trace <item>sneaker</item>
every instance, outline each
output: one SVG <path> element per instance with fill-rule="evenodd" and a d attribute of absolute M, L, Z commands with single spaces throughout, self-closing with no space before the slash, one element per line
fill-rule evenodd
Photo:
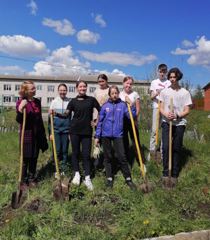
<path fill-rule="evenodd" d="M 81 177 L 80 174 L 78 174 L 76 173 L 72 181 L 73 184 L 79 186 L 80 185 L 80 181 Z"/>
<path fill-rule="evenodd" d="M 86 186 L 88 190 L 92 191 L 93 189 L 93 185 L 91 180 L 90 177 L 85 177 L 84 183 Z"/>
<path fill-rule="evenodd" d="M 106 185 L 108 188 L 112 188 L 113 186 L 113 179 L 107 179 Z"/>
<path fill-rule="evenodd" d="M 175 177 L 171 177 L 171 187 L 174 188 L 176 187 L 178 179 Z"/>
<path fill-rule="evenodd" d="M 127 179 L 126 182 L 126 183 L 129 187 L 131 190 L 135 190 L 138 188 L 136 186 L 131 179 Z"/>
<path fill-rule="evenodd" d="M 170 185 L 169 181 L 169 177 L 167 176 L 163 176 L 161 179 L 162 183 L 162 187 L 165 189 L 167 189 L 171 186 L 168 185 Z"/>

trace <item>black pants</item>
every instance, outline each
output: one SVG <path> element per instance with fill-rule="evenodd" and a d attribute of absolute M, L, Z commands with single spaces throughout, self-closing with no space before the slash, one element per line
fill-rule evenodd
<path fill-rule="evenodd" d="M 106 172 L 106 176 L 107 178 L 112 177 L 113 179 L 113 167 L 114 161 L 113 159 L 114 157 L 112 153 L 112 142 L 113 144 L 113 148 L 116 154 L 118 161 L 120 165 L 121 170 L 125 179 L 131 177 L 130 169 L 129 168 L 126 157 L 124 149 L 123 139 L 121 138 L 115 138 L 103 137 L 102 140 L 103 149 L 104 153 L 104 163 Z"/>
<path fill-rule="evenodd" d="M 34 181 L 35 179 L 36 170 L 37 164 L 37 158 L 23 158 L 22 176 L 22 180 L 23 182 Z"/>
<path fill-rule="evenodd" d="M 178 177 L 180 170 L 180 163 L 181 159 L 180 158 L 180 154 L 183 142 L 183 138 L 185 129 L 185 126 L 173 126 L 172 129 L 172 173 L 172 177 Z M 165 122 L 163 122 L 162 125 L 162 144 L 163 164 L 163 176 L 168 176 L 169 174 L 169 168 L 168 170 L 169 164 L 169 124 Z"/>
<path fill-rule="evenodd" d="M 85 176 L 90 175 L 90 156 L 91 152 L 92 138 L 91 136 L 81 135 L 77 135 L 71 134 L 70 136 L 71 140 L 72 150 L 72 164 L 74 172 L 79 171 L 79 159 L 80 149 L 80 145 L 82 145 L 82 151 L 83 167 L 85 172 Z"/>
<path fill-rule="evenodd" d="M 133 131 L 131 123 L 132 122 L 128 119 L 124 119 L 124 127 L 123 132 L 124 130 L 123 138 L 124 146 L 127 160 L 132 168 L 134 162 L 129 155 L 129 137 L 129 135 L 132 142 L 133 147 L 135 151 L 135 157 L 137 161 L 138 165 L 140 161 L 138 154 L 135 142 Z M 144 157 L 142 153 L 142 151 L 140 141 L 138 128 L 135 126 L 136 133 L 137 137 L 138 144 L 140 149 L 140 152 L 143 163 L 145 162 Z"/>

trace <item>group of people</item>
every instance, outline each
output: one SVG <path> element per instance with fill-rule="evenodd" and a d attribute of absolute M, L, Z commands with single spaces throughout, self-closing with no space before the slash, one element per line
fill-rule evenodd
<path fill-rule="evenodd" d="M 99 87 L 94 93 L 94 97 L 87 95 L 87 83 L 82 80 L 76 81 L 77 96 L 69 101 L 67 97 L 67 86 L 63 83 L 58 86 L 58 96 L 52 102 L 48 113 L 53 115 L 54 125 L 54 132 L 57 154 L 60 161 L 61 174 L 65 174 L 66 168 L 68 164 L 68 155 L 69 141 L 70 139 L 72 152 L 71 157 L 71 165 L 74 173 L 72 184 L 80 186 L 81 182 L 81 174 L 79 161 L 81 153 L 84 171 L 84 183 L 88 190 L 93 190 L 93 186 L 91 178 L 91 152 L 94 135 L 94 145 L 97 146 L 101 145 L 103 150 L 103 157 L 102 158 L 106 176 L 106 186 L 112 188 L 115 174 L 114 165 L 117 157 L 117 165 L 125 178 L 125 182 L 130 189 L 135 190 L 136 186 L 132 180 L 130 167 L 134 164 L 129 160 L 129 139 L 131 139 L 134 146 L 136 158 L 139 162 L 138 155 L 136 150 L 130 117 L 134 119 L 138 143 L 141 148 L 138 130 L 139 117 L 141 113 L 140 108 L 140 95 L 132 88 L 134 81 L 132 77 L 126 76 L 123 81 L 123 91 L 120 92 L 117 86 L 108 86 L 108 77 L 104 74 L 100 74 L 97 79 Z M 156 119 L 159 111 L 162 118 L 161 124 L 162 130 L 161 145 L 163 165 L 163 183 L 164 185 L 169 175 L 168 164 L 169 152 L 168 148 L 169 144 L 169 122 L 172 121 L 173 127 L 173 140 L 172 177 L 176 183 L 180 170 L 180 154 L 186 122 L 185 116 L 189 113 L 190 107 L 192 103 L 190 93 L 179 85 L 179 81 L 183 75 L 178 68 L 173 68 L 168 71 L 166 64 L 160 64 L 158 67 L 159 78 L 151 82 L 150 92 L 153 103 L 153 110 L 152 125 L 150 141 L 150 152 L 152 155 L 155 150 Z M 39 150 L 45 151 L 48 147 L 41 112 L 41 103 L 35 96 L 36 91 L 34 83 L 30 81 L 27 81 L 22 84 L 20 91 L 20 98 L 17 103 L 16 107 L 17 113 L 17 120 L 22 127 L 23 115 L 23 109 L 26 108 L 26 129 L 24 139 L 24 144 L 22 186 L 31 186 L 36 185 L 36 167 Z M 49 124 L 49 138 L 52 140 L 51 128 Z M 170 107 L 171 98 L 173 101 L 173 111 Z M 131 112 L 127 109 L 130 108 Z"/>

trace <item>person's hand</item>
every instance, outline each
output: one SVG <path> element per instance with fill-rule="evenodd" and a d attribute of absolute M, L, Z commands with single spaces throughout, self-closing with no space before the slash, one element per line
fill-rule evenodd
<path fill-rule="evenodd" d="M 94 143 L 95 146 L 99 146 L 99 139 L 97 138 L 95 138 Z"/>
<path fill-rule="evenodd" d="M 129 97 L 127 96 L 125 96 L 125 102 L 129 104 L 131 107 L 132 105 L 132 103 Z"/>
<path fill-rule="evenodd" d="M 162 90 L 158 89 L 156 91 L 156 96 L 159 96 L 161 91 Z"/>
<path fill-rule="evenodd" d="M 52 109 L 49 109 L 49 114 L 52 114 L 54 116 L 56 112 Z"/>
<path fill-rule="evenodd" d="M 51 141 L 53 141 L 53 138 L 52 134 L 50 134 L 49 139 Z"/>
<path fill-rule="evenodd" d="M 22 113 L 23 112 L 23 108 L 25 108 L 27 104 L 27 100 L 25 99 L 23 99 L 20 104 L 18 108 L 18 111 Z"/>
<path fill-rule="evenodd" d="M 177 115 L 173 112 L 168 112 L 167 117 L 169 120 L 173 120 L 177 118 Z"/>
<path fill-rule="evenodd" d="M 96 120 L 92 120 L 91 123 L 92 128 L 96 127 L 97 125 L 97 120 L 95 119 Z"/>

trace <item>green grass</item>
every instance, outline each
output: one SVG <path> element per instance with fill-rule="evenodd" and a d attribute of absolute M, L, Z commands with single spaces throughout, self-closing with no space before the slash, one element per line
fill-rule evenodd
<path fill-rule="evenodd" d="M 210 165 L 209 157 L 210 153 L 209 142 L 199 143 L 190 139 L 185 139 L 184 144 L 183 160 L 185 164 L 182 169 L 177 188 L 170 191 L 163 190 L 160 183 L 162 167 L 157 165 L 153 162 L 147 162 L 148 175 L 148 179 L 154 183 L 155 187 L 154 191 L 148 194 L 143 194 L 141 191 L 131 192 L 125 184 L 121 173 L 118 173 L 115 181 L 113 190 L 107 190 L 104 184 L 105 178 L 102 173 L 97 172 L 93 182 L 95 188 L 94 192 L 88 192 L 82 184 L 79 188 L 71 187 L 70 192 L 71 198 L 69 202 L 60 203 L 54 201 L 52 194 L 52 184 L 54 179 L 50 173 L 42 175 L 42 179 L 39 184 L 38 188 L 29 191 L 27 198 L 23 206 L 16 210 L 8 210 L 7 205 L 11 200 L 11 193 L 17 189 L 17 179 L 19 160 L 18 133 L 0 133 L 0 190 L 1 194 L 0 201 L 0 240 L 7 240 L 13 239 L 22 240 L 44 240 L 60 239 L 65 240 L 74 239 L 95 240 L 93 239 L 107 240 L 124 239 L 132 240 L 155 236 L 174 234 L 180 232 L 206 229 L 210 229 L 210 191 L 205 191 L 206 187 L 210 188 L 210 177 L 209 173 Z M 50 155 L 50 150 L 44 154 L 40 154 L 39 162 L 38 168 L 44 167 L 48 162 Z M 132 171 L 134 180 L 136 184 L 142 183 L 138 166 L 136 162 Z M 141 131 L 141 142 L 148 147 L 149 137 L 149 133 Z M 31 209 L 31 202 L 39 200 L 39 208 L 36 212 Z"/>

